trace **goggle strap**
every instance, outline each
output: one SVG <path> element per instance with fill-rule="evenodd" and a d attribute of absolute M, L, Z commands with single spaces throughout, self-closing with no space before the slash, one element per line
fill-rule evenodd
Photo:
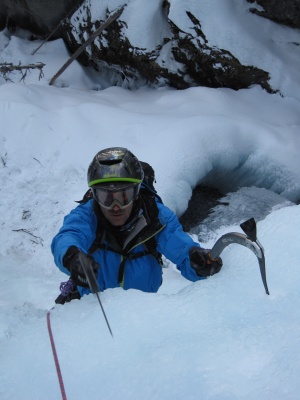
<path fill-rule="evenodd" d="M 122 182 L 135 183 L 139 184 L 143 181 L 137 179 L 131 178 L 104 178 L 100 179 L 97 179 L 92 181 L 88 183 L 88 186 L 92 186 L 103 183 L 116 182 Z"/>

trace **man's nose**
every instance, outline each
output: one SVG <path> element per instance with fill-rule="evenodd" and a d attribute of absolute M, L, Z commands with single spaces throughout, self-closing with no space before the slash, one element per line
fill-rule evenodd
<path fill-rule="evenodd" d="M 114 211 L 119 211 L 120 209 L 119 205 L 115 203 L 112 209 Z"/>

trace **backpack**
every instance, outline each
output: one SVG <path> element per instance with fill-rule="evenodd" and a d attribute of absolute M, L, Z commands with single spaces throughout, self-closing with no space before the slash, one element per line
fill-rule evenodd
<path fill-rule="evenodd" d="M 149 191 L 153 193 L 160 203 L 164 203 L 163 202 L 160 196 L 158 195 L 156 190 L 154 186 L 154 182 L 156 182 L 155 177 L 155 173 L 153 167 L 149 164 L 145 162 L 140 162 L 144 172 L 144 177 L 143 181 L 141 185 L 141 190 L 144 192 Z"/>

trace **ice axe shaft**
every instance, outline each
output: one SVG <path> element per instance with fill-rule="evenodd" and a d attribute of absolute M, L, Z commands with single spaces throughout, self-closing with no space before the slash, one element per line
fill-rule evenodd
<path fill-rule="evenodd" d="M 103 313 L 105 320 L 111 335 L 113 338 L 113 334 L 109 323 L 105 312 L 98 292 L 95 292 L 96 298 L 97 296 L 98 301 Z"/>
<path fill-rule="evenodd" d="M 99 288 L 93 269 L 90 265 L 88 260 L 83 253 L 79 253 L 79 259 L 89 285 L 91 292 L 96 295 L 97 298 L 104 317 L 108 328 L 111 335 L 113 338 L 113 334 L 109 323 L 100 298 L 100 296 L 98 292 L 100 291 Z"/>

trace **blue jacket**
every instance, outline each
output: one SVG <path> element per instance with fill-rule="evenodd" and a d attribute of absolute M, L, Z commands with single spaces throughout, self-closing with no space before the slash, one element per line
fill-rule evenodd
<path fill-rule="evenodd" d="M 63 266 L 63 258 L 67 250 L 71 246 L 76 246 L 86 254 L 94 241 L 96 236 L 97 222 L 97 217 L 93 207 L 93 199 L 85 203 L 78 206 L 69 213 L 64 219 L 63 226 L 53 240 L 51 245 L 51 249 L 54 256 L 55 263 L 62 272 L 70 275 L 69 271 Z M 199 246 L 199 243 L 194 242 L 190 236 L 184 232 L 176 216 L 171 210 L 161 203 L 157 203 L 160 228 L 155 234 L 155 238 L 157 242 L 157 250 L 173 263 L 177 266 L 183 276 L 192 281 L 196 281 L 204 278 L 198 276 L 190 264 L 189 255 L 189 249 L 193 246 Z M 125 267 L 123 285 L 123 289 L 138 289 L 147 292 L 157 292 L 162 282 L 162 267 L 156 258 L 151 255 L 146 256 L 134 259 L 127 259 Z M 119 287 L 118 278 L 119 269 L 122 258 L 121 255 L 106 249 L 101 249 L 94 252 L 93 256 L 95 260 L 101 267 L 98 271 L 98 283 L 101 291 L 110 288 Z M 136 243 L 134 248 L 130 249 L 130 253 L 137 253 L 145 250 L 143 243 Z M 78 287 L 79 291 L 81 295 L 90 293 L 89 289 Z"/>

